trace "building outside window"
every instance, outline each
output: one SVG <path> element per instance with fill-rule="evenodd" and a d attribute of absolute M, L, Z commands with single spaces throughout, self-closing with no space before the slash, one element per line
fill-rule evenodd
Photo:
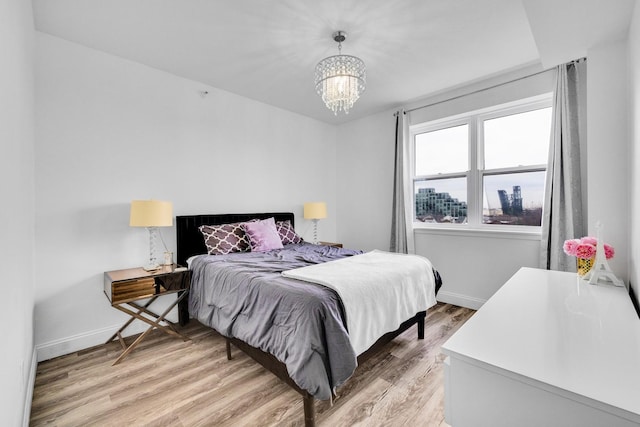
<path fill-rule="evenodd" d="M 489 228 L 540 227 L 551 126 L 551 95 L 543 96 L 431 122 L 410 126 L 414 213 L 414 224 L 456 224 L 468 227 Z"/>

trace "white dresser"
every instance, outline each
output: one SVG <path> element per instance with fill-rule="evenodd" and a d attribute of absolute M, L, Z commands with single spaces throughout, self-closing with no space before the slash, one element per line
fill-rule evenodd
<path fill-rule="evenodd" d="M 447 356 L 445 363 L 445 419 L 453 427 L 544 427 L 561 426 L 590 427 L 640 426 L 640 321 L 625 289 L 604 285 L 590 285 L 578 279 L 576 274 L 527 268 L 522 268 L 465 324 L 441 347 Z"/>

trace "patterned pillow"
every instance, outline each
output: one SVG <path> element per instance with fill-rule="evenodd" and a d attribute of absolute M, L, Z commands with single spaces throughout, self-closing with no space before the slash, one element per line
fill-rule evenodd
<path fill-rule="evenodd" d="M 250 250 L 250 246 L 249 241 L 242 226 L 242 222 L 234 223 L 216 225 L 205 225 L 198 227 L 203 236 L 208 254 L 211 255 L 219 255 L 237 252 L 246 252 Z"/>
<path fill-rule="evenodd" d="M 251 247 L 251 251 L 260 252 L 268 251 L 274 249 L 279 249 L 283 247 L 280 237 L 276 229 L 274 218 L 270 218 L 254 222 L 249 222 L 242 224 L 248 238 Z"/>
<path fill-rule="evenodd" d="M 299 243 L 303 242 L 303 239 L 295 231 L 289 220 L 276 222 L 276 228 L 281 240 L 283 245 Z"/>

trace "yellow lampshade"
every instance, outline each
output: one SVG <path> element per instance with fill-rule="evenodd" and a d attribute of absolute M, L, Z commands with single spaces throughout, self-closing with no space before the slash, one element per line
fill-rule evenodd
<path fill-rule="evenodd" d="M 167 201 L 151 200 L 135 200 L 131 202 L 130 217 L 130 226 L 137 227 L 167 227 L 173 225 L 173 220 L 172 203 Z"/>
<path fill-rule="evenodd" d="M 310 202 L 304 204 L 304 219 L 323 219 L 327 217 L 327 211 L 325 202 Z"/>

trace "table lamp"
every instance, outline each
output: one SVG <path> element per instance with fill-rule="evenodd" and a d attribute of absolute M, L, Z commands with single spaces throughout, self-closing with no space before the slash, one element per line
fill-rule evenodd
<path fill-rule="evenodd" d="M 323 219 L 327 217 L 326 202 L 309 202 L 304 204 L 304 218 L 313 220 L 314 226 L 314 239 L 313 243 L 318 244 L 317 230 L 317 226 L 319 219 Z"/>
<path fill-rule="evenodd" d="M 146 227 L 149 232 L 149 240 L 150 244 L 149 261 L 143 268 L 148 271 L 157 270 L 159 267 L 155 253 L 156 243 L 159 233 L 158 227 L 168 227 L 173 225 L 172 203 L 167 201 L 151 200 L 135 200 L 131 202 L 130 217 L 130 226 L 135 227 Z"/>

